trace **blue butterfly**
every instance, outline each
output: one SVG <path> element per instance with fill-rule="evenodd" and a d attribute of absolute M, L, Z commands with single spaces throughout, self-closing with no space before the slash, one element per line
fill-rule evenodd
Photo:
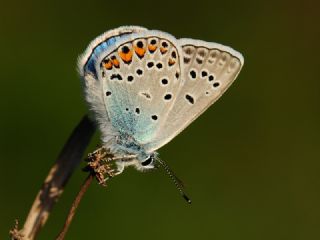
<path fill-rule="evenodd" d="M 167 143 L 183 130 L 221 96 L 237 77 L 243 65 L 244 60 L 241 54 L 231 48 L 215 43 L 191 39 L 178 39 L 167 33 L 135 26 L 124 26 L 107 32 L 93 40 L 79 59 L 78 64 L 79 72 L 83 81 L 83 87 L 86 101 L 101 131 L 103 146 L 116 156 L 117 172 L 121 173 L 126 166 L 132 166 L 141 171 L 154 168 L 156 161 L 165 168 L 176 184 L 181 193 L 185 196 L 180 183 L 165 163 L 155 151 Z"/>

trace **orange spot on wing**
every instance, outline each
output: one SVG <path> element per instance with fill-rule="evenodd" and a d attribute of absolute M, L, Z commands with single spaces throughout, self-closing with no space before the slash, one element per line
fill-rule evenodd
<path fill-rule="evenodd" d="M 174 60 L 170 58 L 168 62 L 169 66 L 171 66 L 175 64 L 175 60 Z"/>
<path fill-rule="evenodd" d="M 144 48 L 135 47 L 134 49 L 136 53 L 139 57 L 143 57 L 146 51 Z"/>
<path fill-rule="evenodd" d="M 120 49 L 119 55 L 124 62 L 126 63 L 130 63 L 132 60 L 132 56 L 133 54 L 131 50 L 127 53 L 123 53 Z"/>
<path fill-rule="evenodd" d="M 106 60 L 105 64 L 104 62 L 104 67 L 108 70 L 112 69 L 113 64 L 111 60 L 110 62 L 109 58 L 108 60 Z"/>
<path fill-rule="evenodd" d="M 112 61 L 113 65 L 117 68 L 119 68 L 120 63 L 115 57 Z"/>
<path fill-rule="evenodd" d="M 169 50 L 163 47 L 160 47 L 160 52 L 163 54 L 167 52 Z"/>
<path fill-rule="evenodd" d="M 150 52 L 154 52 L 157 48 L 157 46 L 155 45 L 148 45 L 148 48 Z"/>

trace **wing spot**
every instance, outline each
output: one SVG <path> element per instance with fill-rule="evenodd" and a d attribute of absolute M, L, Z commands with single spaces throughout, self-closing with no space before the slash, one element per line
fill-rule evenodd
<path fill-rule="evenodd" d="M 217 55 L 218 57 L 219 51 L 217 50 L 212 50 L 210 53 L 210 57 L 209 57 L 208 61 L 210 64 L 214 64 L 216 61 Z"/>
<path fill-rule="evenodd" d="M 129 111 L 129 108 L 124 109 L 127 111 Z"/>
<path fill-rule="evenodd" d="M 201 72 L 201 76 L 204 77 L 206 77 L 208 74 L 208 72 L 204 70 Z"/>
<path fill-rule="evenodd" d="M 151 116 L 152 120 L 156 120 L 155 121 L 159 118 L 158 117 L 157 115 L 153 115 Z"/>
<path fill-rule="evenodd" d="M 122 80 L 122 76 L 119 74 L 113 74 L 110 76 L 110 80 L 116 79 L 121 80 Z"/>
<path fill-rule="evenodd" d="M 144 46 L 142 41 L 138 41 L 137 43 L 137 47 L 142 48 L 144 47 L 142 46 Z"/>
<path fill-rule="evenodd" d="M 165 100 L 170 100 L 172 97 L 172 95 L 170 94 L 166 94 L 164 97 Z"/>
<path fill-rule="evenodd" d="M 154 53 L 156 51 L 157 47 L 156 43 L 157 45 L 157 43 L 156 39 L 152 39 L 150 42 L 149 46 L 148 44 L 148 49 L 150 53 Z"/>
<path fill-rule="evenodd" d="M 161 54 L 165 54 L 168 50 L 168 46 L 169 46 L 167 42 L 166 41 L 162 41 L 160 49 Z"/>
<path fill-rule="evenodd" d="M 218 51 L 217 50 L 213 50 L 211 54 L 210 55 L 211 58 L 216 58 L 218 54 Z"/>
<path fill-rule="evenodd" d="M 148 68 L 152 68 L 154 65 L 154 63 L 152 62 L 148 62 L 147 65 Z"/>
<path fill-rule="evenodd" d="M 202 48 L 202 50 L 199 50 L 198 54 L 200 55 L 198 56 L 204 57 L 205 56 L 205 52 Z"/>
<path fill-rule="evenodd" d="M 196 58 L 196 62 L 199 64 L 202 64 L 203 62 L 203 60 L 198 58 Z"/>
<path fill-rule="evenodd" d="M 122 52 L 125 54 L 129 53 L 130 50 L 128 46 L 123 46 L 122 48 Z"/>
<path fill-rule="evenodd" d="M 184 63 L 186 64 L 190 63 L 191 59 L 191 58 L 184 57 Z"/>
<path fill-rule="evenodd" d="M 112 94 L 111 91 L 107 91 L 106 94 L 106 96 L 110 96 Z"/>
<path fill-rule="evenodd" d="M 167 49 L 162 47 L 160 49 L 161 54 L 165 54 L 167 51 Z"/>
<path fill-rule="evenodd" d="M 172 58 L 176 58 L 177 56 L 176 52 L 174 50 L 171 54 Z"/>
<path fill-rule="evenodd" d="M 164 79 L 161 80 L 161 82 L 163 85 L 167 85 L 168 84 L 168 80 L 164 78 Z"/>
<path fill-rule="evenodd" d="M 168 64 L 169 66 L 173 66 L 175 64 L 175 60 L 174 60 L 170 58 L 169 57 Z"/>
<path fill-rule="evenodd" d="M 117 60 L 116 56 L 111 56 L 111 60 L 113 65 L 115 68 L 119 68 L 120 64 L 121 63 Z"/>
<path fill-rule="evenodd" d="M 160 69 L 163 67 L 162 62 L 161 64 L 160 62 L 156 64 L 156 66 L 159 70 Z"/>
<path fill-rule="evenodd" d="M 141 95 L 148 99 L 151 99 L 151 95 L 150 94 L 146 92 L 139 93 L 141 94 Z"/>
<path fill-rule="evenodd" d="M 180 74 L 179 74 L 177 71 L 175 75 L 176 79 L 179 79 Z"/>
<path fill-rule="evenodd" d="M 134 79 L 135 78 L 131 75 L 130 74 L 127 78 L 127 81 L 132 82 Z"/>
<path fill-rule="evenodd" d="M 164 41 L 162 43 L 162 47 L 167 48 L 168 47 L 168 43 Z"/>
<path fill-rule="evenodd" d="M 187 94 L 186 93 L 185 97 L 187 101 L 191 104 L 194 104 L 194 99 L 191 95 Z"/>
<path fill-rule="evenodd" d="M 129 47 L 125 45 L 126 46 L 121 47 L 121 48 L 120 52 L 119 50 L 118 53 L 120 57 L 123 61 L 124 63 L 129 64 L 132 62 L 132 58 L 133 54 Z"/>
<path fill-rule="evenodd" d="M 140 114 L 140 109 L 138 108 L 136 108 L 135 111 L 137 114 Z"/>
<path fill-rule="evenodd" d="M 228 57 L 228 55 L 227 54 L 223 54 L 221 58 L 222 63 L 223 62 L 226 62 Z"/>
<path fill-rule="evenodd" d="M 213 87 L 216 88 L 220 86 L 220 83 L 219 82 L 215 82 L 214 84 L 213 82 Z"/>
<path fill-rule="evenodd" d="M 207 95 L 209 95 L 209 92 L 207 91 L 204 93 Z"/>
<path fill-rule="evenodd" d="M 138 59 L 142 59 L 144 57 L 146 50 L 144 47 L 144 43 L 140 40 L 135 44 L 134 48 L 136 55 L 140 58 Z"/>
<path fill-rule="evenodd" d="M 238 68 L 240 64 L 239 64 L 238 60 L 237 60 L 234 58 L 233 58 L 230 64 L 230 68 L 231 70 L 236 69 Z"/>
<path fill-rule="evenodd" d="M 196 77 L 196 72 L 193 70 L 191 70 L 190 73 L 191 78 L 195 79 Z"/>
<path fill-rule="evenodd" d="M 109 59 L 105 59 L 107 60 L 103 60 L 103 64 L 104 66 L 107 70 L 111 70 L 113 65 L 112 61 Z"/>
<path fill-rule="evenodd" d="M 209 81 L 213 81 L 214 80 L 214 76 L 212 75 L 210 75 L 208 79 Z"/>
<path fill-rule="evenodd" d="M 136 71 L 137 75 L 142 75 L 143 73 L 144 72 L 140 69 L 137 69 Z"/>
<path fill-rule="evenodd" d="M 193 53 L 193 49 L 191 47 L 188 47 L 184 48 L 184 50 L 185 54 L 190 55 Z"/>

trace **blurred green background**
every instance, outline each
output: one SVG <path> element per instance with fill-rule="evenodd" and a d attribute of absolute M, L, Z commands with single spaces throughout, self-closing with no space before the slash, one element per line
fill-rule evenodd
<path fill-rule="evenodd" d="M 87 111 L 83 100 L 76 68 L 77 57 L 96 36 L 107 30 L 123 25 L 140 25 L 169 32 L 177 37 L 188 37 L 217 42 L 231 46 L 242 53 L 245 58 L 245 66 L 234 84 L 220 100 L 180 135 L 160 150 L 161 157 L 167 161 L 187 186 L 187 190 L 194 203 L 190 206 L 185 203 L 169 179 L 161 171 L 143 174 L 131 169 L 111 181 L 107 190 L 94 183 L 84 198 L 66 239 L 215 239 L 224 240 L 243 239 L 247 240 L 320 239 L 320 180 L 319 176 L 320 144 L 319 136 L 320 124 L 320 79 L 319 75 L 320 3 L 315 1 L 255 1 L 251 0 L 235 1 L 135 1 L 1 1 L 0 17 L 1 81 L 0 107 L 1 111 L 0 134 L 1 165 L 0 184 L 0 239 L 6 239 L 16 217 L 23 221 L 35 196 L 57 155 L 73 128 Z M 61 199 L 55 207 L 46 226 L 40 234 L 38 239 L 53 239 L 61 228 L 70 204 L 85 176 L 79 167 L 67 187 Z M 100 139 L 97 133 L 88 151 L 92 151 Z"/>

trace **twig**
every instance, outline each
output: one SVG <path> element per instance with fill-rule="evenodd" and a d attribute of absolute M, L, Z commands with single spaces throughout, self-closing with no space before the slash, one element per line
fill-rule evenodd
<path fill-rule="evenodd" d="M 45 180 L 43 185 L 37 195 L 27 217 L 22 230 L 18 231 L 18 227 L 15 228 L 16 231 L 10 231 L 12 239 L 34 240 L 39 231 L 44 225 L 49 217 L 50 211 L 61 195 L 63 193 L 64 187 L 68 181 L 74 170 L 79 164 L 81 161 L 85 150 L 92 136 L 95 131 L 95 127 L 88 117 L 84 116 L 82 120 L 74 130 L 60 153 L 55 163 L 50 170 L 48 175 Z"/>
<path fill-rule="evenodd" d="M 77 209 L 85 193 L 89 187 L 91 183 L 94 178 L 94 174 L 90 173 L 81 187 L 81 188 L 73 202 L 68 214 L 68 215 L 63 228 L 60 233 L 56 239 L 57 240 L 63 240 L 69 228 L 74 216 Z"/>
<path fill-rule="evenodd" d="M 88 163 L 86 168 L 83 169 L 91 173 L 89 175 L 81 187 L 76 197 L 73 202 L 66 219 L 63 227 L 58 236 L 55 240 L 64 240 L 66 234 L 70 226 L 76 211 L 79 205 L 81 200 L 89 187 L 94 177 L 97 179 L 99 184 L 106 187 L 106 181 L 116 175 L 116 170 L 117 168 L 112 160 L 114 155 L 110 153 L 109 149 L 106 149 L 102 147 L 94 151 L 93 153 L 89 154 L 87 159 Z"/>

